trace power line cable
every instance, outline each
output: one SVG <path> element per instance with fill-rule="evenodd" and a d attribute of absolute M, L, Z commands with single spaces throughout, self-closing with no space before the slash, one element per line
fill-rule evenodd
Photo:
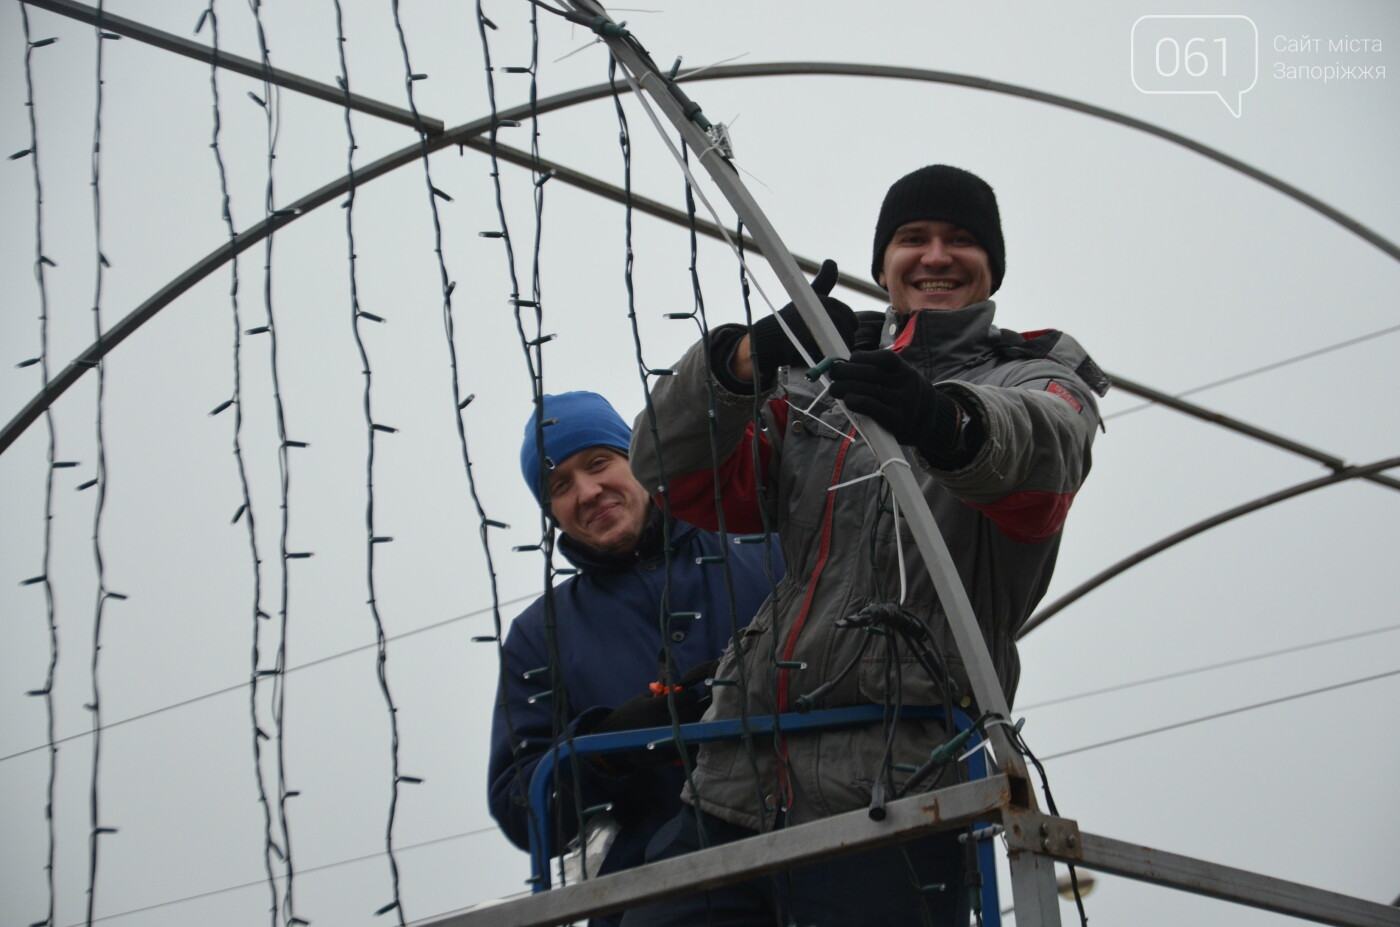
<path fill-rule="evenodd" d="M 1400 331 L 1400 323 L 1330 345 L 1267 364 L 1173 394 L 1178 399 L 1284 367 L 1342 349 L 1360 344 Z M 1112 413 L 1103 417 L 1105 421 L 1123 417 L 1159 404 L 1154 401 L 1148 401 L 1132 407 Z"/>
<path fill-rule="evenodd" d="M 199 893 L 93 918 L 92 923 L 110 920 L 228 893 L 263 884 L 265 880 L 260 879 Z M 396 851 L 403 852 L 464 838 L 496 832 L 494 825 L 432 839 L 413 844 L 398 847 Z M 382 851 L 311 867 L 305 867 L 298 870 L 298 875 L 302 876 L 371 860 L 387 855 Z M 82 922 L 67 927 L 84 927 Z"/>
<path fill-rule="evenodd" d="M 163 706 L 104 725 L 102 730 L 107 730 L 183 707 L 218 696 L 242 690 L 248 686 L 249 682 L 241 682 Z M 493 612 L 498 606 L 489 606 L 399 634 L 386 637 L 390 642 L 438 629 L 453 623 Z M 378 647 L 377 642 L 370 642 L 285 669 L 283 676 Z M 0 757 L 0 763 L 51 747 L 49 742 Z M 537 599 L 541 593 L 535 592 L 501 602 L 499 608 Z M 89 736 L 93 731 L 84 731 L 51 741 L 53 746 Z"/>
<path fill-rule="evenodd" d="M 1106 694 L 1153 683 L 1192 675 L 1212 670 L 1230 667 L 1283 655 L 1305 651 L 1328 645 L 1357 639 L 1400 629 L 1400 623 L 1389 626 L 1275 650 L 1128 682 L 1052 699 L 1024 706 L 1018 706 L 1017 711 L 1023 712 L 1099 695 Z"/>
<path fill-rule="evenodd" d="M 1400 675 L 1400 669 L 1390 671 L 1273 699 L 1131 734 L 1072 749 L 1043 757 L 1046 761 L 1068 756 L 1213 720 L 1352 686 Z"/>
<path fill-rule="evenodd" d="M 1220 718 L 1369 682 L 1400 675 L 1400 669 L 1314 689 L 1128 735 L 1045 756 L 1042 760 L 1047 761 L 1169 731 Z M 255 880 L 103 916 L 94 918 L 93 922 L 108 920 L 226 893 L 261 884 L 262 880 Z M 469 837 L 473 837 L 495 832 L 496 827 L 485 827 L 400 847 L 401 852 Z M 298 870 L 302 876 L 376 858 L 384 855 L 383 851 Z M 1395 628 L 1384 628 L 1365 633 L 1381 633 Z M 1308 646 L 1316 646 L 1333 641 L 1327 641 Z M 83 927 L 80 923 L 67 927 Z"/>

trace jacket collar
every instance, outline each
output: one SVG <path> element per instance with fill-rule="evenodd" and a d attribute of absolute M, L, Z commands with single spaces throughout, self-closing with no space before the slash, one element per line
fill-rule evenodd
<path fill-rule="evenodd" d="M 617 572 L 627 570 L 640 563 L 663 557 L 665 535 L 663 514 L 653 502 L 649 509 L 649 517 L 638 546 L 634 551 L 623 554 L 612 553 L 588 546 L 561 532 L 559 536 L 558 548 L 569 562 L 583 572 Z M 673 549 L 679 540 L 695 530 L 693 526 L 672 519 L 670 532 Z"/>
<path fill-rule="evenodd" d="M 994 327 L 995 303 L 989 299 L 958 310 L 946 311 L 927 310 L 901 317 L 892 308 L 887 309 L 885 329 L 880 346 L 909 353 L 909 359 L 936 360 L 939 369 L 949 369 L 971 365 L 1001 344 L 999 330 Z"/>

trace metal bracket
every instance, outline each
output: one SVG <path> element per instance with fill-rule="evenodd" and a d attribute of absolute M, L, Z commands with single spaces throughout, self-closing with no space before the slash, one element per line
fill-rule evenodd
<path fill-rule="evenodd" d="M 1075 862 L 1082 859 L 1082 848 L 1078 824 L 1075 820 L 1007 807 L 1003 809 L 1002 818 L 1007 845 L 1010 853 L 1029 852 L 1046 855 L 1069 862 Z"/>
<path fill-rule="evenodd" d="M 734 157 L 731 137 L 729 129 L 724 123 L 714 123 L 704 131 L 711 143 L 725 160 L 730 160 Z"/>

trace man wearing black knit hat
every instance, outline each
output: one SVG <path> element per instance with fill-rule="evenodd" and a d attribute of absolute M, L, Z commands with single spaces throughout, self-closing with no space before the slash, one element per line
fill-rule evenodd
<path fill-rule="evenodd" d="M 673 512 L 702 524 L 715 499 L 710 447 L 718 447 L 726 520 L 732 526 L 765 500 L 783 546 L 788 576 L 717 670 L 717 677 L 748 682 L 716 690 L 708 719 L 860 705 L 939 706 L 977 717 L 979 712 L 945 615 L 907 526 L 892 509 L 878 461 L 834 400 L 884 426 L 901 444 L 966 589 L 1008 702 L 1020 676 L 1014 637 L 1049 585 L 1068 508 L 1087 474 L 1106 379 L 1075 340 L 1053 329 L 1024 335 L 994 327 L 994 294 L 1005 273 L 1005 248 L 995 194 L 985 180 L 958 168 L 935 164 L 915 171 L 891 185 L 876 220 L 871 269 L 891 304 L 872 324 L 829 295 L 836 268 L 826 265 L 813 286 L 852 354 L 830 368 L 830 390 L 804 376 L 805 361 L 793 345 L 775 337 L 776 315 L 751 326 L 720 326 L 682 358 L 652 392 L 660 438 L 634 432 L 631 463 L 642 484 L 655 484 L 664 451 Z M 933 775 L 912 774 L 950 734 L 938 720 L 903 718 L 896 723 L 786 736 L 770 750 L 723 743 L 702 747 L 683 810 L 648 848 L 648 860 L 678 855 L 704 842 L 711 845 L 866 807 L 956 781 L 956 764 Z M 793 922 L 805 925 L 922 924 L 966 926 L 971 878 L 956 834 L 945 833 L 630 912 L 625 927 L 706 923 L 731 927 Z M 814 357 L 812 338 L 794 310 L 778 313 Z"/>

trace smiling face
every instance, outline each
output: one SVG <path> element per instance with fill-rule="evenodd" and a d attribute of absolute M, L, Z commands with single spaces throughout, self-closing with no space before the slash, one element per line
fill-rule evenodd
<path fill-rule="evenodd" d="M 993 277 L 987 253 L 971 233 L 948 221 L 920 220 L 900 225 L 885 250 L 878 282 L 888 291 L 891 305 L 901 315 L 927 310 L 957 310 L 988 298 L 992 289 Z"/>
<path fill-rule="evenodd" d="M 626 456 L 612 448 L 599 446 L 579 451 L 554 468 L 548 475 L 548 493 L 551 512 L 562 530 L 574 540 L 593 548 L 614 553 L 629 553 L 638 546 L 648 517 L 650 501 L 644 489 L 632 474 Z"/>

